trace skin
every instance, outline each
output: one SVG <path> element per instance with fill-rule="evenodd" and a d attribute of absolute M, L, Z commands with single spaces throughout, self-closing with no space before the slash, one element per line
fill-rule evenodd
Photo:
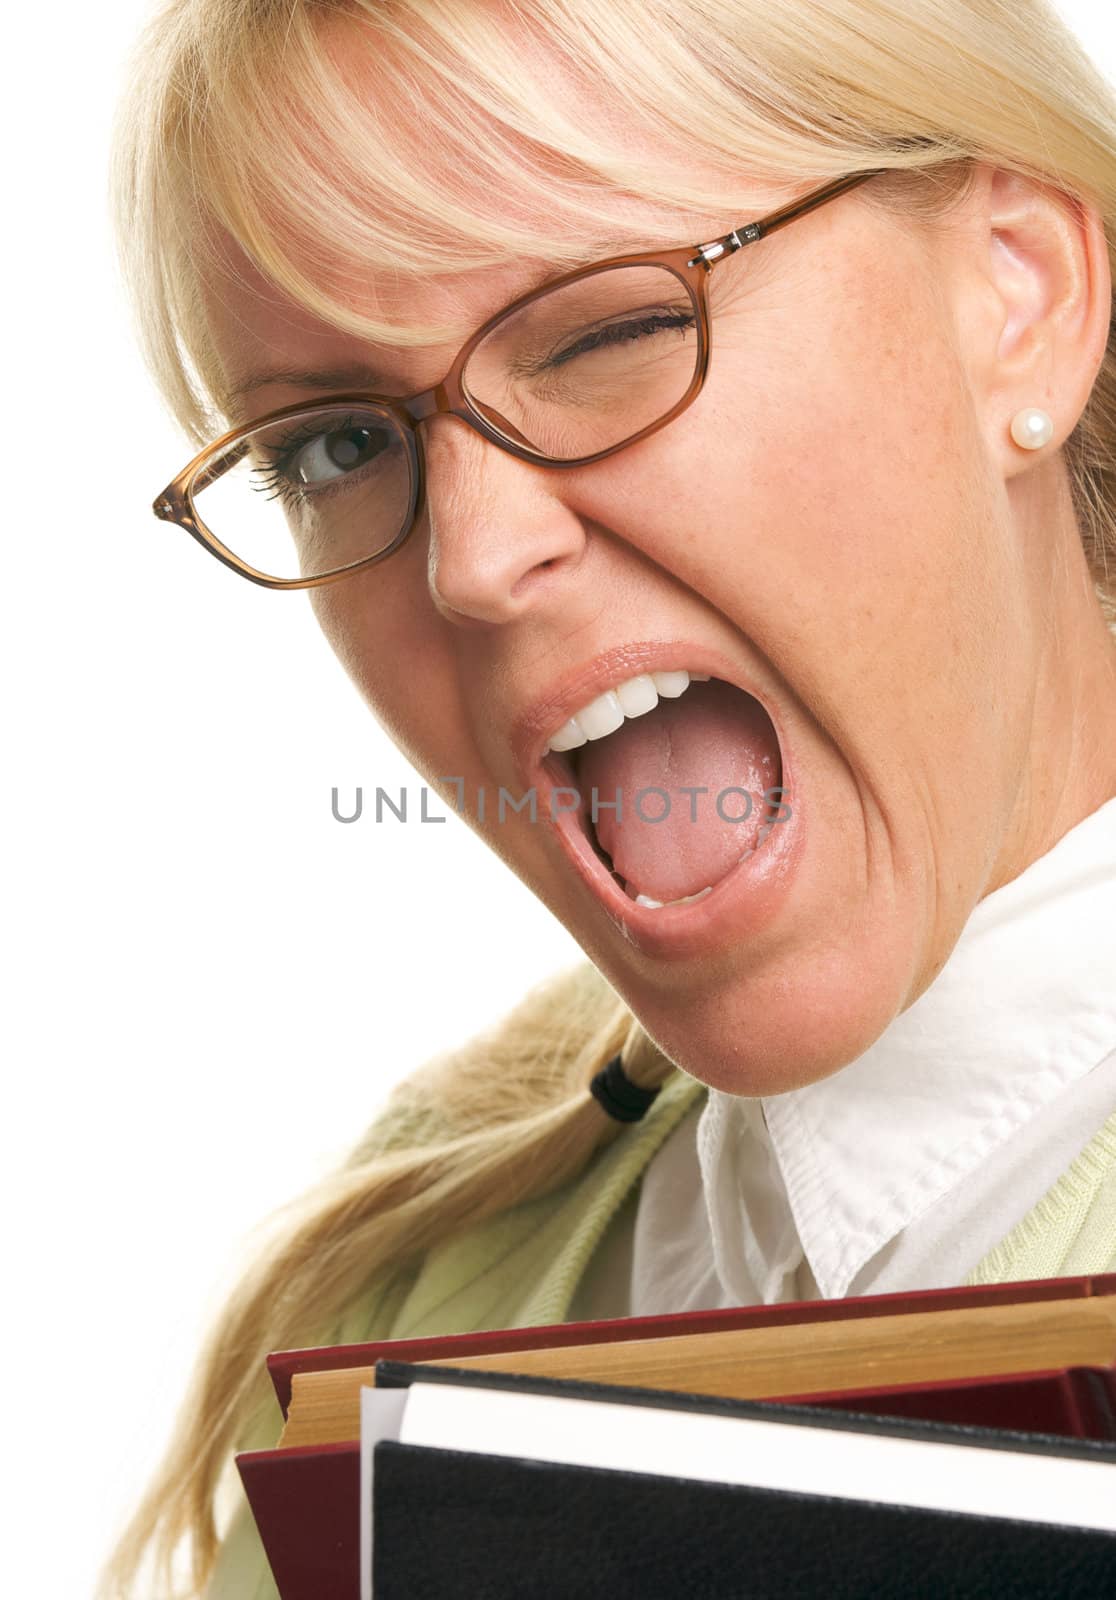
<path fill-rule="evenodd" d="M 523 789 L 508 739 L 522 713 L 573 667 L 627 642 L 677 640 L 715 652 L 772 709 L 791 754 L 803 846 L 795 873 L 768 918 L 692 958 L 663 958 L 627 941 L 574 872 L 550 829 L 521 819 L 471 824 L 568 928 L 670 1057 L 693 1077 L 734 1094 L 774 1094 L 823 1078 L 859 1056 L 939 973 L 977 901 L 1013 878 L 1116 792 L 1116 645 L 1105 627 L 1083 556 L 1060 448 L 1080 418 L 1102 360 L 1112 297 L 1100 218 L 1054 190 L 984 165 L 947 228 L 878 214 L 854 191 L 733 259 L 715 273 L 713 371 L 695 404 L 661 433 L 593 466 L 555 472 L 515 460 L 451 417 L 422 424 L 429 472 L 425 515 L 400 550 L 376 569 L 311 593 L 320 626 L 378 718 L 423 775 L 462 774 L 467 792 Z M 407 288 L 414 320 L 453 322 L 457 337 L 432 349 L 376 350 L 312 316 L 269 285 L 230 245 L 239 280 L 212 297 L 213 340 L 230 383 L 267 366 L 330 367 L 368 361 L 389 392 L 412 393 L 440 379 L 470 330 L 545 275 L 546 263 L 521 261 Z M 755 207 L 699 226 L 671 211 L 619 199 L 609 244 L 630 234 L 633 249 L 707 238 L 804 190 L 757 188 Z M 1023 406 L 1043 407 L 1055 421 L 1054 441 L 1032 454 L 1011 441 L 1010 420 Z M 251 396 L 251 416 L 324 392 L 276 383 Z"/>

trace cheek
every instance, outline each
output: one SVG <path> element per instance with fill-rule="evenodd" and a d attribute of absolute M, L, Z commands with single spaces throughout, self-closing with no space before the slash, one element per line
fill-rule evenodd
<path fill-rule="evenodd" d="M 388 664 L 391 653 L 391 639 L 384 637 L 384 628 L 390 628 L 390 612 L 382 605 L 374 571 L 367 575 L 349 578 L 339 583 L 310 590 L 311 602 L 316 619 L 328 643 L 351 679 L 368 701 L 375 701 L 389 677 Z"/>
<path fill-rule="evenodd" d="M 713 599 L 769 656 L 794 674 L 824 687 L 859 671 L 879 677 L 881 647 L 892 661 L 912 659 L 930 641 L 975 642 L 985 633 L 980 596 L 992 595 L 1003 578 L 1004 543 L 995 536 L 1002 493 L 983 454 L 969 390 L 946 329 L 926 308 L 864 304 L 864 290 L 800 309 L 780 304 L 751 319 L 746 341 L 731 324 L 698 407 L 672 443 L 667 485 L 660 485 L 660 504 L 688 505 L 690 571 L 678 574 Z"/>
<path fill-rule="evenodd" d="M 417 768 L 443 770 L 465 723 L 446 640 L 432 624 L 430 608 L 421 606 L 416 596 L 414 564 L 414 553 L 405 549 L 392 558 L 395 570 L 388 572 L 389 563 L 338 583 L 310 591 L 314 614 L 332 650 L 385 731 Z"/>
<path fill-rule="evenodd" d="M 780 586 L 784 626 L 795 639 L 819 638 L 844 658 L 843 674 L 878 695 L 888 674 L 887 694 L 924 697 L 927 661 L 952 651 L 955 666 L 970 671 L 987 652 L 989 619 L 1006 578 L 1003 543 L 997 536 L 1000 495 L 982 450 L 967 384 L 948 342 L 932 329 L 909 327 L 905 338 L 865 341 L 815 367 L 807 383 L 801 367 L 788 375 L 777 433 L 757 471 L 757 487 L 770 514 L 773 540 L 763 551 L 758 569 L 768 587 Z"/>

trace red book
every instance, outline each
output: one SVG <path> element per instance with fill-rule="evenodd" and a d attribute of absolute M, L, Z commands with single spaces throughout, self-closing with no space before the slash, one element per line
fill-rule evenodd
<path fill-rule="evenodd" d="M 300 1374 L 372 1367 L 377 1360 L 459 1362 L 466 1358 L 707 1334 L 990 1308 L 1068 1302 L 1116 1294 L 1115 1274 L 704 1311 L 277 1352 L 267 1362 L 284 1418 L 291 1404 L 293 1379 Z M 1031 1362 L 1014 1371 L 896 1384 L 872 1384 L 869 1370 L 862 1386 L 770 1393 L 766 1398 L 874 1415 L 922 1419 L 1084 1439 L 1116 1440 L 1116 1317 L 1099 1359 Z M 359 1450 L 355 1427 L 353 1440 L 240 1453 L 237 1463 L 282 1600 L 359 1600 Z"/>

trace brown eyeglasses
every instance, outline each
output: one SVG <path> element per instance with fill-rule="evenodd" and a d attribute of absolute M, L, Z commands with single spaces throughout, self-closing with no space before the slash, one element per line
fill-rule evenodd
<path fill-rule="evenodd" d="M 154 514 L 181 526 L 226 566 L 260 585 L 279 589 L 309 588 L 333 582 L 385 559 L 402 545 L 420 513 L 426 468 L 417 425 L 435 414 L 455 415 L 501 449 L 525 461 L 553 467 L 589 465 L 661 429 L 685 410 L 701 391 L 709 368 L 711 341 L 707 278 L 717 263 L 887 169 L 875 169 L 840 178 L 705 245 L 615 257 L 558 277 L 503 308 L 470 337 L 439 384 L 407 399 L 353 392 L 288 406 L 228 432 L 203 449 L 157 497 Z"/>

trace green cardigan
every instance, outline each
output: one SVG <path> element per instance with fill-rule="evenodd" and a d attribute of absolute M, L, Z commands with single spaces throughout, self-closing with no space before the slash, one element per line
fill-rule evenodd
<path fill-rule="evenodd" d="M 416 1262 L 381 1277 L 337 1327 L 332 1343 L 359 1342 L 562 1322 L 601 1238 L 626 1201 L 634 1204 L 642 1174 L 671 1131 L 706 1089 L 702 1082 L 679 1072 L 670 1077 L 642 1121 L 626 1127 L 581 1175 L 562 1188 L 451 1237 Z M 1116 1271 L 1116 1111 L 1043 1198 L 967 1276 L 970 1284 Z M 248 1509 L 242 1503 L 223 1546 L 206 1600 L 278 1600 Z M 277 1414 L 269 1437 L 249 1441 L 258 1448 L 274 1442 L 279 1420 Z"/>

